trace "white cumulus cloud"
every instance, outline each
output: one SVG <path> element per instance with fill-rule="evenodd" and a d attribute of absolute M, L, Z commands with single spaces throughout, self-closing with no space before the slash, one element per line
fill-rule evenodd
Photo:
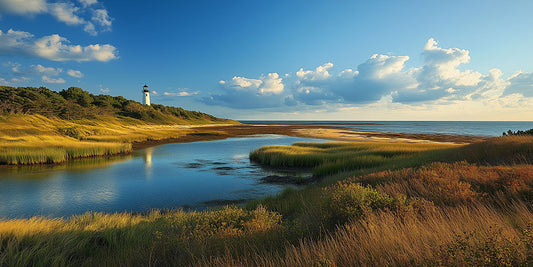
<path fill-rule="evenodd" d="M 279 106 L 283 104 L 285 95 L 284 92 L 285 85 L 282 79 L 278 73 L 268 73 L 266 76 L 262 75 L 257 79 L 235 76 L 231 80 L 225 81 L 223 80 L 219 81 L 219 86 L 224 92 L 220 94 L 214 94 L 209 97 L 202 98 L 202 102 L 213 105 L 225 105 L 237 108 L 250 108 L 254 107 L 258 108 Z"/>
<path fill-rule="evenodd" d="M 46 12 L 47 8 L 45 0 L 0 0 L 0 13 L 11 13 L 21 15 L 33 14 L 37 13 Z"/>
<path fill-rule="evenodd" d="M 85 61 L 108 61 L 117 58 L 118 52 L 114 46 L 107 44 L 102 45 L 96 44 L 86 46 L 76 45 L 71 45 L 67 39 L 57 34 L 50 35 L 35 39 L 33 35 L 27 32 L 10 30 L 4 33 L 0 30 L 0 54 L 15 55 L 22 55 L 38 57 L 54 61 L 76 61 L 80 62 Z"/>
<path fill-rule="evenodd" d="M 7 13 L 18 15 L 48 14 L 67 25 L 83 25 L 83 30 L 92 35 L 96 35 L 101 31 L 110 31 L 111 29 L 112 19 L 103 5 L 94 0 L 80 0 L 78 4 L 68 0 L 57 2 L 49 2 L 45 0 L 0 0 L 0 15 Z M 99 29 L 95 28 L 95 24 L 99 26 Z"/>
<path fill-rule="evenodd" d="M 186 91 L 182 91 L 178 92 L 175 92 L 177 93 L 171 92 L 164 92 L 163 95 L 168 96 L 175 96 L 182 97 L 195 95 L 199 94 L 199 91 L 190 92 Z M 155 95 L 157 95 L 157 94 L 154 90 Z"/>
<path fill-rule="evenodd" d="M 45 67 L 39 64 L 37 65 L 33 65 L 30 67 L 38 73 L 43 74 L 49 76 L 56 76 L 60 74 L 63 70 L 61 68 Z"/>
<path fill-rule="evenodd" d="M 75 25 L 84 24 L 87 22 L 77 15 L 80 8 L 76 7 L 73 3 L 49 3 L 48 6 L 48 12 L 58 20 L 68 25 Z"/>
<path fill-rule="evenodd" d="M 93 5 L 97 3 L 97 0 L 78 0 L 84 7 Z"/>
<path fill-rule="evenodd" d="M 284 85 L 282 82 L 282 78 L 280 78 L 278 73 L 269 73 L 266 77 L 264 76 L 261 77 L 262 83 L 258 91 L 262 94 L 278 94 L 282 93 L 284 89 Z"/>
<path fill-rule="evenodd" d="M 97 9 L 93 11 L 93 13 L 92 20 L 101 26 L 105 27 L 105 29 L 110 29 L 112 25 L 112 18 L 108 15 L 108 11 L 105 9 Z"/>
<path fill-rule="evenodd" d="M 70 76 L 77 78 L 81 78 L 83 77 L 83 73 L 82 72 L 78 70 L 73 70 L 71 69 L 67 71 L 67 74 Z"/>
<path fill-rule="evenodd" d="M 322 65 L 317 67 L 314 71 L 312 70 L 303 70 L 303 68 L 300 68 L 300 70 L 296 72 L 297 77 L 301 79 L 302 80 L 308 81 L 325 80 L 329 78 L 330 76 L 328 69 L 332 68 L 334 66 L 333 63 L 326 63 Z"/>
<path fill-rule="evenodd" d="M 281 78 L 278 73 L 268 73 L 266 76 L 262 75 L 259 79 L 255 79 L 236 76 L 229 81 L 220 81 L 219 83 L 222 87 L 235 90 L 240 90 L 258 93 L 259 94 L 278 94 L 283 92 L 284 86 Z"/>
<path fill-rule="evenodd" d="M 1 77 L 0 78 L 0 85 L 7 86 L 13 86 L 18 84 L 22 82 L 26 82 L 31 80 L 30 78 L 26 77 L 14 78 L 8 79 Z"/>
<path fill-rule="evenodd" d="M 227 84 L 235 89 L 239 90 L 240 89 L 250 89 L 248 88 L 257 89 L 262 83 L 262 81 L 258 79 L 253 79 L 242 77 L 241 77 L 236 76 L 232 78 L 232 80 L 227 82 L 223 81 L 222 82 L 221 84 Z"/>
<path fill-rule="evenodd" d="M 320 107 L 342 107 L 347 108 L 373 105 L 383 107 L 400 107 L 404 110 L 417 107 L 422 110 L 429 105 L 450 105 L 465 107 L 470 105 L 478 109 L 491 106 L 497 109 L 506 109 L 519 107 L 533 102 L 533 73 L 519 72 L 506 78 L 501 70 L 494 68 L 485 73 L 463 67 L 470 62 L 470 51 L 466 49 L 441 47 L 435 39 L 429 38 L 425 44 L 421 53 L 423 61 L 422 66 L 406 68 L 406 64 L 410 58 L 408 55 L 375 54 L 355 68 L 348 68 L 335 72 L 333 62 L 328 62 L 311 69 L 300 68 L 294 75 L 285 74 L 283 80 L 276 72 L 256 78 L 235 76 L 230 80 L 220 80 L 219 85 L 220 91 L 202 99 L 204 103 L 242 109 L 269 108 L 280 108 L 298 110 L 307 106 L 316 109 Z"/>
<path fill-rule="evenodd" d="M 64 79 L 60 78 L 50 78 L 46 76 L 42 76 L 42 81 L 46 83 L 61 84 L 65 83 L 66 81 Z"/>

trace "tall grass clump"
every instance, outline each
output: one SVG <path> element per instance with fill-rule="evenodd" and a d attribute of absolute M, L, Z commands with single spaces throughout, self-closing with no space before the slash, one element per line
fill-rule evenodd
<path fill-rule="evenodd" d="M 426 151 L 446 149 L 452 147 L 457 145 L 434 144 L 398 143 L 343 143 L 295 143 L 290 146 L 269 146 L 263 147 L 250 153 L 250 160 L 266 165 L 274 167 L 287 167 L 314 168 L 314 174 L 321 175 L 326 175 L 349 171 L 375 167 L 399 160 L 410 158 L 422 152 Z"/>
<path fill-rule="evenodd" d="M 131 144 L 119 143 L 108 143 L 72 142 L 64 145 L 36 146 L 4 146 L 0 147 L 0 164 L 22 165 L 33 164 L 56 163 L 64 162 L 69 159 L 99 156 L 113 155 L 132 152 Z"/>
<path fill-rule="evenodd" d="M 533 164 L 533 136 L 529 135 L 519 135 L 517 136 L 511 136 L 495 137 L 483 142 L 474 143 L 466 146 L 459 150 L 454 157 L 457 160 L 467 160 L 468 162 L 475 163 L 496 165 L 501 164 Z"/>

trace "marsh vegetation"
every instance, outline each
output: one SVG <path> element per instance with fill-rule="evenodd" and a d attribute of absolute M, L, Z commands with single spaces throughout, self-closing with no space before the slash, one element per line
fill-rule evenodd
<path fill-rule="evenodd" d="M 252 158 L 276 166 L 300 166 L 320 169 L 324 166 L 330 166 L 320 182 L 299 190 L 287 190 L 278 196 L 250 202 L 244 207 L 228 206 L 221 209 L 203 212 L 155 211 L 145 214 L 110 214 L 90 213 L 63 219 L 32 218 L 0 222 L 0 263 L 8 265 L 154 265 L 178 265 L 316 266 L 391 265 L 486 265 L 511 266 L 532 264 L 533 182 L 533 137 L 511 135 L 469 145 L 371 144 L 319 144 L 299 143 L 285 149 L 281 147 L 263 148 L 251 154 Z M 374 164 L 361 164 L 367 157 L 375 157 Z"/>
<path fill-rule="evenodd" d="M 43 87 L 37 88 L 31 87 L 19 88 L 0 86 L 0 164 L 35 164 L 64 162 L 68 159 L 128 153 L 132 151 L 132 143 L 150 140 L 158 140 L 185 136 L 196 131 L 178 127 L 182 125 L 215 124 L 226 123 L 233 124 L 237 122 L 212 116 L 201 112 L 185 110 L 181 108 L 158 105 L 146 106 L 132 100 L 108 95 L 94 95 L 74 86 L 58 92 Z"/>

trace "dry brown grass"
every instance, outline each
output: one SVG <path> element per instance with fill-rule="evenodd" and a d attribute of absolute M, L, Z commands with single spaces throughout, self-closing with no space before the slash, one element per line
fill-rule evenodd
<path fill-rule="evenodd" d="M 531 236 L 524 232 L 528 227 L 527 222 L 533 221 L 533 215 L 524 202 L 512 203 L 507 211 L 500 211 L 489 206 L 477 204 L 467 207 L 451 207 L 440 209 L 425 217 L 413 215 L 400 215 L 389 212 L 370 213 L 363 219 L 349 223 L 321 240 L 302 240 L 299 244 L 289 246 L 281 253 L 259 253 L 256 258 L 242 260 L 243 265 L 268 266 L 393 266 L 438 265 L 454 266 L 459 265 L 513 265 L 527 263 L 532 253 L 528 245 L 532 244 Z M 236 261 L 230 258 L 219 258 L 210 263 L 216 262 L 220 266 Z M 514 223 L 509 222 L 512 217 Z"/>

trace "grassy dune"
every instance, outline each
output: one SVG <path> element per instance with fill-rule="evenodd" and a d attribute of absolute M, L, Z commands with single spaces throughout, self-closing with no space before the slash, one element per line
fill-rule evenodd
<path fill-rule="evenodd" d="M 281 147 L 264 148 L 260 150 L 263 160 L 277 166 L 302 166 L 316 168 L 348 158 L 369 155 L 381 157 L 378 165 L 342 164 L 319 184 L 311 185 L 300 191 L 288 190 L 277 196 L 249 203 L 244 207 L 226 207 L 219 210 L 199 212 L 170 211 L 166 212 L 156 211 L 146 214 L 113 214 L 89 213 L 64 219 L 37 218 L 0 221 L 0 265 L 74 265 L 78 266 L 111 265 L 142 266 L 150 265 L 241 266 L 308 266 L 405 265 L 460 266 L 469 265 L 512 266 L 533 264 L 533 156 L 533 137 L 502 137 L 479 143 L 462 146 L 375 143 L 371 144 L 319 144 L 299 143 L 288 149 Z"/>
<path fill-rule="evenodd" d="M 174 125 L 155 125 L 131 118 L 110 116 L 101 116 L 95 119 L 66 120 L 58 118 L 49 118 L 39 115 L 11 114 L 9 115 L 0 115 L 0 164 L 23 164 L 56 163 L 63 162 L 70 158 L 76 158 L 127 153 L 132 151 L 131 143 L 149 140 L 158 140 L 170 138 L 176 138 L 196 132 L 186 126 Z M 190 123 L 208 124 L 212 121 L 195 121 Z"/>

